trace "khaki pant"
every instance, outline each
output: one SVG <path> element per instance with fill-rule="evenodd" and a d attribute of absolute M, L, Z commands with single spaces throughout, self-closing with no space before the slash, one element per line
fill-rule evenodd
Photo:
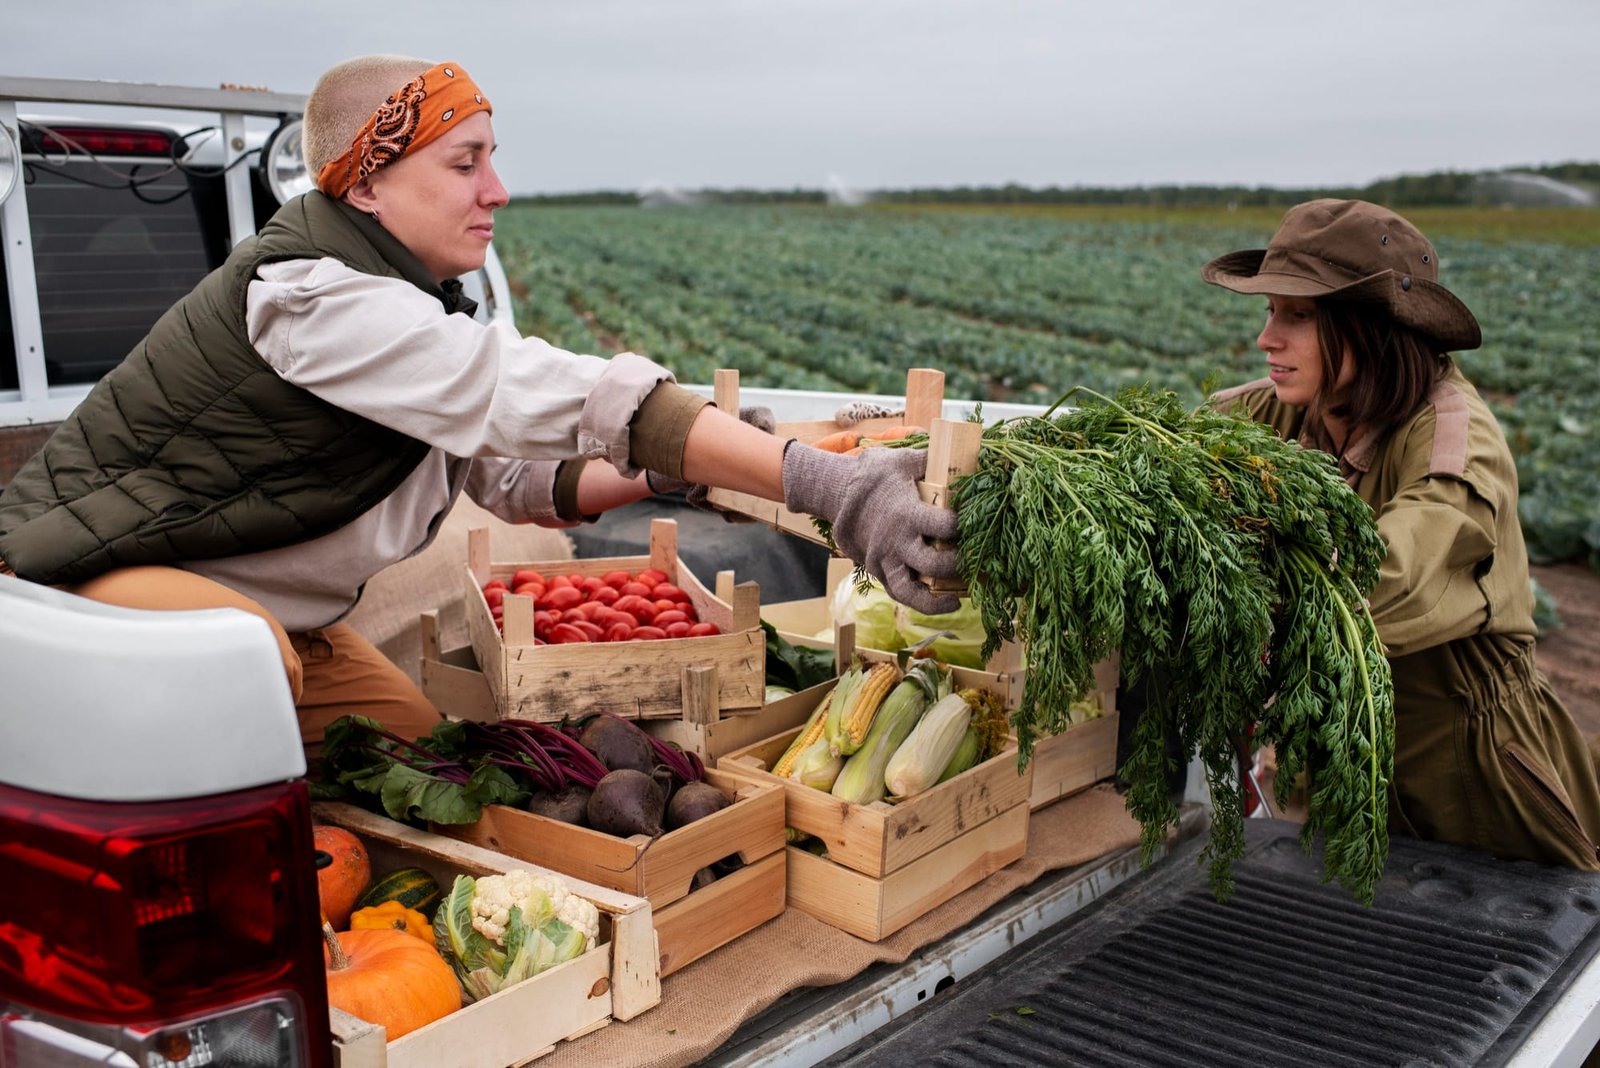
<path fill-rule="evenodd" d="M 1396 689 L 1395 787 L 1391 793 L 1391 829 L 1417 837 L 1457 843 L 1504 857 L 1591 870 L 1600 870 L 1600 785 L 1589 745 L 1534 664 L 1532 647 L 1494 636 L 1477 636 L 1393 661 Z"/>
<path fill-rule="evenodd" d="M 260 604 L 207 578 L 179 569 L 145 565 L 110 572 L 65 590 L 103 603 L 148 610 L 180 610 L 228 607 L 244 610 L 265 619 L 276 638 L 298 715 L 303 742 L 313 751 L 320 747 L 326 725 L 343 714 L 369 716 L 404 737 L 413 738 L 428 733 L 441 717 L 409 678 L 351 627 L 342 623 L 290 635 Z"/>

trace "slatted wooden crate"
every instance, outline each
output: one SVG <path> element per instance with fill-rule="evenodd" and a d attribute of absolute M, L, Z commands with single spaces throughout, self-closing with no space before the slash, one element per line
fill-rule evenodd
<path fill-rule="evenodd" d="M 789 848 L 789 904 L 827 923 L 867 941 L 880 941 L 1018 859 L 1026 852 L 1029 810 L 1024 803 L 1011 808 L 880 879 L 793 846 Z"/>
<path fill-rule="evenodd" d="M 1033 787 L 1030 797 L 1030 808 L 1036 810 L 1114 776 L 1117 769 L 1119 717 L 1116 701 L 1119 679 L 1120 657 L 1114 656 L 1095 665 L 1095 690 L 1089 697 L 1100 706 L 1101 715 L 1076 724 L 1057 735 L 1037 740 L 1030 762 L 1033 770 Z"/>
<path fill-rule="evenodd" d="M 1076 724 L 1061 734 L 1037 740 L 1031 762 L 1034 783 L 1029 806 L 1035 810 L 1115 776 L 1119 719 L 1116 700 L 1119 683 L 1120 657 L 1115 655 L 1095 665 L 1095 688 L 1088 696 L 1101 715 Z M 972 686 L 1002 695 L 1008 710 L 1021 705 L 1025 677 L 1018 647 L 1009 644 L 991 659 L 987 670 L 955 667 L 951 670 L 958 688 Z M 828 620 L 828 597 L 763 606 L 762 613 L 781 636 L 795 644 L 821 647 L 826 643 L 817 636 Z M 830 561 L 830 583 L 835 584 L 850 567 L 846 561 Z M 896 654 L 862 647 L 859 655 L 868 660 L 891 660 Z"/>
<path fill-rule="evenodd" d="M 551 561 L 492 563 L 487 529 L 469 532 L 469 557 L 464 572 L 466 625 L 480 672 L 486 677 L 498 717 L 558 721 L 566 717 L 604 709 L 629 718 L 679 717 L 693 695 L 685 694 L 684 668 L 710 668 L 712 673 L 697 676 L 713 687 L 708 700 L 718 713 L 760 709 L 765 691 L 765 636 L 759 625 L 759 590 L 755 583 L 719 584 L 717 593 L 710 592 L 678 557 L 676 522 L 659 518 L 651 523 L 650 555 Z M 481 592 L 492 577 L 508 581 L 519 568 L 564 575 L 600 576 L 615 570 L 636 572 L 649 567 L 658 569 L 687 594 L 700 620 L 716 624 L 722 633 L 707 637 L 561 645 L 535 644 L 532 598 L 505 596 L 503 636 Z"/>
<path fill-rule="evenodd" d="M 640 726 L 656 737 L 698 754 L 705 763 L 714 765 L 717 757 L 803 722 L 813 706 L 789 698 L 752 709 L 722 709 L 718 707 L 717 671 L 713 665 L 692 665 L 681 668 L 680 683 L 683 705 L 678 718 L 655 718 L 639 720 Z M 422 612 L 420 632 L 422 648 L 420 671 L 422 691 L 434 706 L 452 718 L 488 723 L 504 717 L 471 645 L 446 650 L 441 647 L 438 613 Z"/>
<path fill-rule="evenodd" d="M 925 479 L 918 485 L 924 502 L 939 505 L 949 505 L 949 485 L 955 477 L 975 471 L 981 433 L 980 424 L 942 419 L 944 373 L 933 369 L 908 370 L 905 415 L 867 420 L 854 425 L 864 433 L 904 424 L 929 429 L 928 461 Z M 714 487 L 708 495 L 709 504 L 759 520 L 778 530 L 826 546 L 811 517 L 790 511 L 781 502 Z M 781 422 L 776 427 L 777 435 L 810 443 L 844 428 L 832 420 Z M 726 369 L 715 371 L 713 388 L 716 407 L 727 412 L 739 411 L 738 371 Z M 958 580 L 927 579 L 929 587 L 940 592 L 963 592 L 965 586 Z"/>
<path fill-rule="evenodd" d="M 593 903 L 601 914 L 601 942 L 580 956 L 464 1007 L 418 1030 L 388 1042 L 383 1028 L 336 1009 L 331 1012 L 334 1063 L 341 1068 L 496 1068 L 524 1064 L 554 1050 L 557 1043 L 592 1032 L 613 1020 L 629 1020 L 660 1002 L 660 987 L 651 906 L 646 899 L 567 877 L 569 889 Z M 345 804 L 321 803 L 313 808 L 314 822 L 342 827 L 358 835 L 370 854 L 375 874 L 404 867 L 421 867 L 448 889 L 457 874 L 479 876 L 534 866 L 526 862 L 402 824 Z"/>
<path fill-rule="evenodd" d="M 649 899 L 659 943 L 662 976 L 666 976 L 780 914 L 785 908 L 784 797 L 781 789 L 708 768 L 707 781 L 735 801 L 730 807 L 653 839 L 643 835 L 623 838 L 505 806 L 488 806 L 475 824 L 432 827 L 437 833 L 541 865 L 561 873 Z M 699 890 L 690 890 L 697 871 L 730 857 L 738 857 L 744 865 Z"/>
<path fill-rule="evenodd" d="M 825 858 L 791 846 L 789 853 L 789 904 L 860 937 L 877 941 L 1022 855 L 1026 848 L 1032 768 L 1018 772 L 1014 743 L 992 758 L 924 792 L 895 803 L 853 804 L 769 772 L 802 728 L 796 727 L 720 758 L 718 768 L 760 782 L 780 784 L 786 792 L 786 821 L 791 828 L 820 839 L 828 851 Z"/>

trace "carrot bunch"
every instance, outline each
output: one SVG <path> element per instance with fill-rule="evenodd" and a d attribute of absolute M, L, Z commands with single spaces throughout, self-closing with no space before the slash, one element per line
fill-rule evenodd
<path fill-rule="evenodd" d="M 926 433 L 926 428 L 910 425 L 897 425 L 868 433 L 853 428 L 835 432 L 809 443 L 814 447 L 843 455 L 855 455 L 868 448 L 903 439 L 914 434 Z"/>

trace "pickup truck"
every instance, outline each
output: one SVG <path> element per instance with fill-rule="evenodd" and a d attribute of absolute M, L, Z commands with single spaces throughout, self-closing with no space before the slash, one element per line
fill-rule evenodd
<path fill-rule="evenodd" d="M 901 964 L 876 966 L 840 985 L 793 991 L 744 1025 L 704 1062 L 723 1066 L 894 1063 L 1564 1065 L 1589 1064 L 1600 1035 L 1600 881 L 1586 875 L 1497 862 L 1448 847 L 1398 841 L 1375 907 L 1364 909 L 1319 882 L 1286 820 L 1254 820 L 1238 898 L 1226 908 L 1211 902 L 1194 856 L 1207 818 L 1204 788 L 1193 770 L 1180 784 L 1186 817 L 1166 857 L 1145 870 L 1129 848 L 1038 880 Z M 261 621 L 231 611 L 143 614 L 0 578 L 0 1068 L 82 1065 L 331 1065 L 304 759 L 274 643 Z M 0 485 L 158 315 L 286 198 L 308 186 L 296 149 L 302 97 L 289 94 L 0 77 L 0 280 L 6 295 L 0 327 Z M 822 561 L 813 550 L 770 532 L 659 502 L 622 511 L 575 535 L 583 556 L 638 551 L 650 509 L 668 509 L 686 526 L 685 557 L 700 549 L 754 577 L 777 599 L 820 593 Z M 786 420 L 826 416 L 846 397 L 749 390 Z M 495 259 L 469 280 L 485 316 L 510 317 L 505 280 Z M 1140 694 L 1126 688 L 1118 700 L 1132 722 Z"/>

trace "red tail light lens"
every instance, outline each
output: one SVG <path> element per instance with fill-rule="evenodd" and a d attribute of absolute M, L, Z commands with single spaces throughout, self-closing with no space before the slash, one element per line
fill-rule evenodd
<path fill-rule="evenodd" d="M 107 804 L 59 798 L 0 785 L 0 868 L 5 884 L 0 896 L 0 1002 L 11 1001 L 74 1019 L 119 1024 L 145 1024 L 173 1019 L 276 991 L 292 991 L 304 1000 L 309 1035 L 326 1036 L 326 995 L 307 791 L 304 781 L 271 785 L 212 798 L 135 804 Z"/>
<path fill-rule="evenodd" d="M 68 152 L 79 149 L 98 155 L 170 157 L 174 138 L 163 131 L 75 126 L 53 126 L 39 129 L 33 141 L 40 152 Z"/>

